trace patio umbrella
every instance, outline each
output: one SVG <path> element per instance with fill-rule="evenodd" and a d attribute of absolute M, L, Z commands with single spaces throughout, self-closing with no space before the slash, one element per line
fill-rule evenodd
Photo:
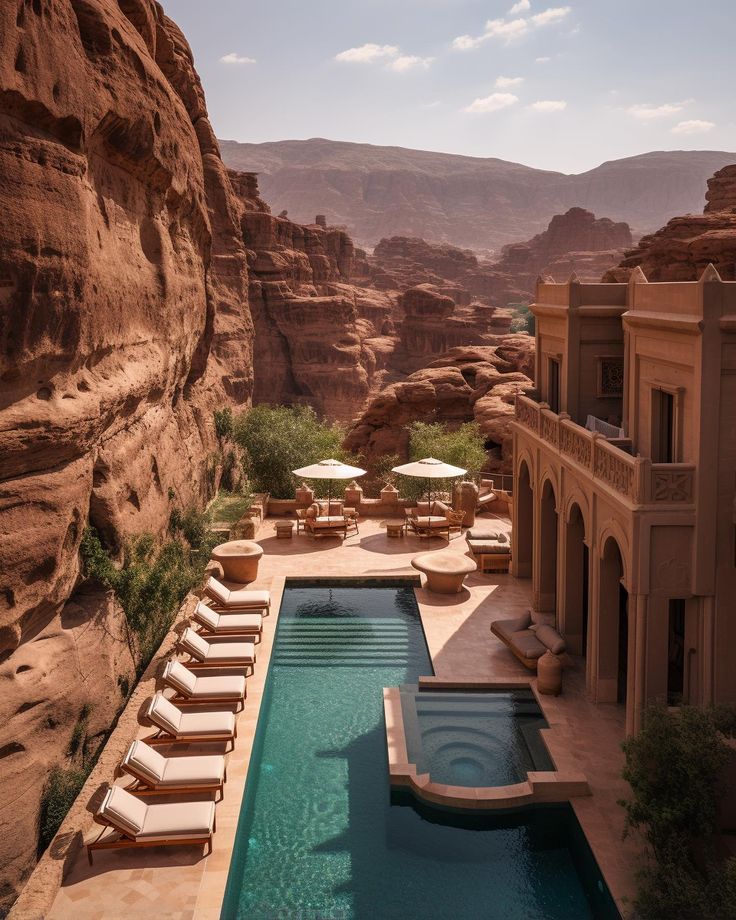
<path fill-rule="evenodd" d="M 308 479 L 326 479 L 328 486 L 328 517 L 330 514 L 331 486 L 332 480 L 340 480 L 353 479 L 365 475 L 366 471 L 362 469 L 348 465 L 334 459 L 327 459 L 303 468 L 291 471 L 296 475 Z"/>
<path fill-rule="evenodd" d="M 457 477 L 466 474 L 467 470 L 451 465 L 431 457 L 394 467 L 392 471 L 400 474 L 418 478 L 426 478 L 430 513 L 432 504 L 431 487 L 431 480 Z"/>

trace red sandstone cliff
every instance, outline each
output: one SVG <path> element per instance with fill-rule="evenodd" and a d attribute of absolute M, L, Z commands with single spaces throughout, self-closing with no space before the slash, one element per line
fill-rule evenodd
<path fill-rule="evenodd" d="M 153 0 L 21 0 L 0 6 L 0 199 L 4 205 L 0 238 L 0 602 L 0 754 L 2 766 L 0 861 L 3 865 L 2 902 L 7 905 L 34 860 L 39 799 L 48 770 L 62 756 L 82 705 L 91 701 L 90 735 L 107 727 L 121 700 L 115 679 L 130 671 L 117 614 L 102 596 L 71 596 L 78 578 L 78 545 L 88 519 L 114 548 L 129 534 L 164 529 L 170 512 L 170 489 L 182 504 L 205 499 L 207 457 L 215 447 L 211 410 L 224 403 L 247 404 L 252 390 L 252 325 L 247 303 L 248 279 L 238 200 L 234 197 L 206 112 L 203 94 L 186 40 Z"/>
<path fill-rule="evenodd" d="M 626 280 L 634 267 L 640 266 L 649 281 L 695 281 L 710 262 L 714 264 L 723 280 L 736 280 L 736 165 L 729 165 L 718 171 L 709 181 L 704 214 L 676 217 L 655 233 L 643 237 L 636 248 L 627 251 L 618 267 L 607 272 L 603 280 L 614 281 Z"/>

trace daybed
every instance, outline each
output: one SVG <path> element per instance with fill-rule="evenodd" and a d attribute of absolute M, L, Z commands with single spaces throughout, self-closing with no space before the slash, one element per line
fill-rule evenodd
<path fill-rule="evenodd" d="M 513 654 L 530 670 L 536 670 L 538 659 L 548 650 L 557 656 L 566 650 L 565 640 L 555 628 L 546 621 L 552 618 L 544 614 L 534 614 L 538 621 L 534 624 L 532 611 L 528 611 L 521 616 L 513 619 L 493 621 L 490 628 L 492 633 L 509 647 Z"/>
<path fill-rule="evenodd" d="M 444 501 L 436 500 L 431 503 L 422 501 L 418 502 L 416 507 L 405 509 L 407 529 L 423 537 L 441 536 L 445 533 L 449 542 L 451 530 L 461 531 L 465 513 L 453 511 Z"/>

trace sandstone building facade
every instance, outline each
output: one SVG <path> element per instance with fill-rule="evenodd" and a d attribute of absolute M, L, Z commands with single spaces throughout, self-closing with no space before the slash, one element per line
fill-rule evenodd
<path fill-rule="evenodd" d="M 697 282 L 648 283 L 639 268 L 625 284 L 582 284 L 573 276 L 567 284 L 539 283 L 533 311 L 536 317 L 536 391 L 517 397 L 514 437 L 514 504 L 513 573 L 532 579 L 534 608 L 554 614 L 572 652 L 585 656 L 587 688 L 595 702 L 625 704 L 627 732 L 637 731 L 645 703 L 656 699 L 697 704 L 736 700 L 736 670 L 733 666 L 736 626 L 733 602 L 736 586 L 736 282 L 724 282 L 710 265 Z"/>

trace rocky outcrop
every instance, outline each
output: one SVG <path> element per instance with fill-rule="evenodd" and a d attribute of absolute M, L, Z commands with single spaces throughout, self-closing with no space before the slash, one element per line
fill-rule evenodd
<path fill-rule="evenodd" d="M 256 175 L 231 172 L 231 179 L 243 206 L 241 222 L 242 238 L 247 249 L 250 274 L 249 298 L 255 331 L 254 366 L 254 402 L 276 404 L 309 404 L 326 417 L 350 422 L 365 403 L 370 393 L 379 387 L 396 341 L 383 335 L 391 325 L 392 300 L 388 295 L 352 284 L 356 256 L 352 240 L 343 229 L 328 226 L 321 216 L 311 225 L 300 225 L 283 216 L 275 217 L 259 195 Z"/>
<path fill-rule="evenodd" d="M 512 440 L 509 426 L 514 416 L 515 394 L 532 385 L 534 340 L 526 334 L 500 336 L 482 346 L 454 348 L 400 382 L 389 386 L 376 396 L 348 434 L 345 447 L 364 456 L 369 465 L 383 454 L 398 453 L 402 458 L 407 456 L 409 434 L 407 428 L 413 421 L 438 422 L 453 426 L 476 420 L 486 440 L 490 469 L 508 469 L 511 461 Z"/>
<path fill-rule="evenodd" d="M 604 276 L 604 281 L 625 281 L 635 267 L 640 266 L 649 281 L 696 281 L 710 262 L 714 265 L 724 280 L 736 280 L 736 164 L 719 170 L 708 182 L 707 202 L 703 213 L 676 217 L 655 233 L 643 237 L 636 248 L 629 250 L 616 268 L 608 271 Z"/>
<path fill-rule="evenodd" d="M 514 279 L 516 287 L 527 292 L 527 298 L 533 295 L 535 280 L 540 274 L 549 276 L 558 281 L 566 280 L 573 271 L 582 279 L 598 280 L 605 271 L 616 264 L 632 241 L 631 230 L 625 222 L 616 223 L 606 218 L 596 218 L 594 214 L 580 207 L 573 207 L 565 213 L 553 217 L 547 229 L 525 243 L 518 243 L 504 247 L 501 259 L 494 267 L 498 272 Z"/>
<path fill-rule="evenodd" d="M 421 239 L 394 237 L 380 240 L 369 260 L 370 283 L 381 290 L 402 290 L 414 286 L 432 285 L 442 294 L 452 298 L 459 307 L 480 304 L 504 307 L 510 304 L 531 302 L 536 279 L 541 273 L 563 282 L 574 272 L 582 279 L 598 280 L 605 271 L 617 264 L 632 241 L 628 224 L 614 222 L 606 218 L 598 219 L 590 212 L 576 206 L 563 214 L 553 217 L 547 229 L 527 242 L 504 246 L 501 260 L 496 262 L 478 258 L 474 253 L 445 244 L 433 244 Z"/>
<path fill-rule="evenodd" d="M 407 373 L 418 369 L 437 356 L 457 346 L 479 345 L 509 332 L 512 319 L 509 311 L 478 303 L 474 303 L 466 307 L 458 307 L 452 298 L 431 285 L 426 284 L 410 288 L 402 294 L 399 301 L 405 315 L 400 325 L 401 349 L 397 353 L 397 361 Z"/>
<path fill-rule="evenodd" d="M 4 205 L 0 234 L 0 644 L 0 755 L 3 764 L 2 813 L 14 830 L 0 839 L 0 862 L 4 866 L 2 900 L 7 905 L 34 861 L 40 794 L 50 766 L 62 759 L 82 706 L 92 703 L 89 730 L 93 735 L 108 725 L 121 701 L 117 678 L 130 676 L 131 664 L 118 616 L 105 597 L 72 596 L 78 577 L 78 547 L 86 522 L 93 522 L 113 550 L 133 533 L 164 530 L 174 497 L 181 505 L 203 501 L 208 491 L 207 460 L 216 447 L 211 413 L 218 404 L 247 404 L 252 390 L 252 326 L 249 312 L 246 253 L 240 229 L 240 209 L 218 151 L 187 41 L 153 0 L 59 0 L 53 3 L 20 1 L 0 7 L 0 197 Z"/>

